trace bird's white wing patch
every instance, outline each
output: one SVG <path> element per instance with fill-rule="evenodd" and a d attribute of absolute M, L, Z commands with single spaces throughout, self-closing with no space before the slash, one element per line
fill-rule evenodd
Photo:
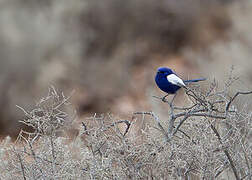
<path fill-rule="evenodd" d="M 167 80 L 171 83 L 178 86 L 183 87 L 185 87 L 186 86 L 183 81 L 183 80 L 179 78 L 179 77 L 174 74 L 171 74 L 167 76 Z"/>

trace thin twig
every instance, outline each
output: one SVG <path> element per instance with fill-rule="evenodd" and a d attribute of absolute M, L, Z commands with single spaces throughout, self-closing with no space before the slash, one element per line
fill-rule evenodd
<path fill-rule="evenodd" d="M 188 134 L 183 131 L 179 129 L 177 131 L 181 132 L 183 134 L 189 139 L 193 142 L 192 143 L 196 145 L 196 143 Z M 174 128 L 175 128 L 175 127 L 174 126 Z"/>
<path fill-rule="evenodd" d="M 226 156 L 228 159 L 234 174 L 236 178 L 236 180 L 240 180 L 237 170 L 232 159 L 232 158 L 227 149 L 224 149 L 223 151 Z M 222 144 L 222 140 L 220 135 L 217 130 L 213 125 L 214 124 L 209 125 L 211 126 L 211 128 L 217 137 L 220 143 L 221 144 Z"/>
<path fill-rule="evenodd" d="M 188 119 L 189 116 L 184 116 L 184 118 L 180 121 L 178 126 L 174 129 L 173 134 L 174 136 L 176 134 L 179 129 L 185 121 L 187 119 Z"/>
<path fill-rule="evenodd" d="M 220 170 L 216 173 L 215 178 L 216 178 L 229 167 L 228 162 L 221 167 L 223 169 Z M 223 168 L 223 166 L 224 166 L 224 167 Z M 219 169 L 220 169 L 220 168 L 219 167 Z"/>
<path fill-rule="evenodd" d="M 56 159 L 54 146 L 53 135 L 54 134 L 51 134 L 50 139 L 51 148 L 52 160 L 52 164 L 51 162 L 52 168 L 52 173 L 54 176 L 55 170 L 55 166 L 56 162 L 55 164 Z"/>
<path fill-rule="evenodd" d="M 161 131 L 165 137 L 167 142 L 170 140 L 170 139 L 167 132 L 166 131 L 161 124 L 159 119 L 157 115 L 154 114 L 156 113 L 150 112 L 136 112 L 133 114 L 139 114 L 143 115 L 144 114 L 152 116 L 157 123 Z"/>
<path fill-rule="evenodd" d="M 25 172 L 23 163 L 21 157 L 19 153 L 17 153 L 17 156 L 19 160 L 21 167 L 23 178 L 25 180 L 26 180 Z"/>
<path fill-rule="evenodd" d="M 244 179 L 248 176 L 250 179 L 252 176 L 252 174 L 247 174 L 240 179 L 242 180 Z"/>
<path fill-rule="evenodd" d="M 245 150 L 244 144 L 241 142 L 240 142 L 244 156 L 248 171 L 248 174 L 250 174 L 251 170 L 250 163 L 249 162 L 249 158 Z M 251 180 L 251 176 L 249 178 L 249 180 Z"/>
<path fill-rule="evenodd" d="M 86 124 L 83 122 L 82 121 L 82 125 L 84 129 L 84 133 L 87 135 L 89 135 L 89 132 L 88 132 Z"/>
<path fill-rule="evenodd" d="M 45 158 L 42 158 L 36 155 L 36 158 L 42 161 L 45 161 L 49 163 L 54 163 L 52 161 Z M 31 156 L 31 154 L 25 151 L 20 151 L 28 155 L 29 156 Z M 55 163 L 55 165 L 61 166 L 63 164 Z"/>
<path fill-rule="evenodd" d="M 252 91 L 247 91 L 249 92 L 238 92 L 231 98 L 226 107 L 226 111 L 227 113 L 229 109 L 231 104 L 235 99 L 238 95 L 245 95 L 252 94 Z"/>
<path fill-rule="evenodd" d="M 126 128 L 125 132 L 123 134 L 124 137 L 128 132 L 131 125 L 130 121 L 126 120 L 121 120 L 116 122 L 115 121 L 112 125 L 111 123 L 111 127 L 115 126 L 116 124 L 125 123 L 127 127 Z"/>
<path fill-rule="evenodd" d="M 73 90 L 68 97 L 63 99 L 61 103 L 54 107 L 53 106 L 53 110 L 59 109 L 62 105 L 66 104 L 66 101 L 67 103 L 72 96 L 73 96 L 74 92 Z"/>

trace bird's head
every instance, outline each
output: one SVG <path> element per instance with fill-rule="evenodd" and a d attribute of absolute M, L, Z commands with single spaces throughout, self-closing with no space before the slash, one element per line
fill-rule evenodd
<path fill-rule="evenodd" d="M 157 74 L 155 75 L 161 78 L 164 78 L 162 77 L 166 78 L 168 75 L 173 74 L 174 74 L 172 70 L 169 68 L 165 67 L 161 67 L 157 69 Z"/>

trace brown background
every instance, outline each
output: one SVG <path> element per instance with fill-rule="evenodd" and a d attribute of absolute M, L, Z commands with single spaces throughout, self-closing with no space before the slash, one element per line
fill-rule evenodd
<path fill-rule="evenodd" d="M 228 77 L 232 65 L 234 65 L 234 72 L 241 80 L 236 88 L 246 90 L 251 88 L 252 74 L 251 68 L 252 64 L 251 57 L 252 38 L 251 31 L 252 5 L 251 1 L 197 0 L 167 1 L 145 0 L 130 0 L 126 1 L 110 0 L 78 0 L 72 1 L 66 0 L 56 1 L 46 0 L 42 1 L 36 0 L 3 0 L 0 4 L 0 135 L 15 135 L 19 130 L 19 120 L 23 117 L 23 113 L 15 106 L 18 105 L 30 110 L 38 100 L 47 93 L 47 89 L 51 84 L 68 95 L 74 88 L 75 92 L 72 98 L 72 102 L 78 112 L 79 117 L 88 116 L 93 113 L 102 113 L 111 112 L 119 116 L 130 116 L 132 112 L 140 110 L 148 111 L 156 109 L 158 102 L 153 99 L 151 95 L 164 95 L 156 87 L 153 80 L 156 68 L 160 66 L 167 66 L 175 69 L 182 78 L 207 77 L 209 81 L 216 79 L 221 86 L 224 79 Z"/>

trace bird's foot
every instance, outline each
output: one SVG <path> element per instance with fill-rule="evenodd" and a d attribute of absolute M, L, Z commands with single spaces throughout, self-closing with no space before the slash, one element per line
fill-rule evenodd
<path fill-rule="evenodd" d="M 161 100 L 164 102 L 168 102 L 166 99 L 166 97 L 170 94 L 166 94 L 168 95 L 163 96 Z"/>
<path fill-rule="evenodd" d="M 164 96 L 164 98 L 163 96 L 161 100 L 164 102 L 168 102 L 166 100 L 166 96 Z"/>

